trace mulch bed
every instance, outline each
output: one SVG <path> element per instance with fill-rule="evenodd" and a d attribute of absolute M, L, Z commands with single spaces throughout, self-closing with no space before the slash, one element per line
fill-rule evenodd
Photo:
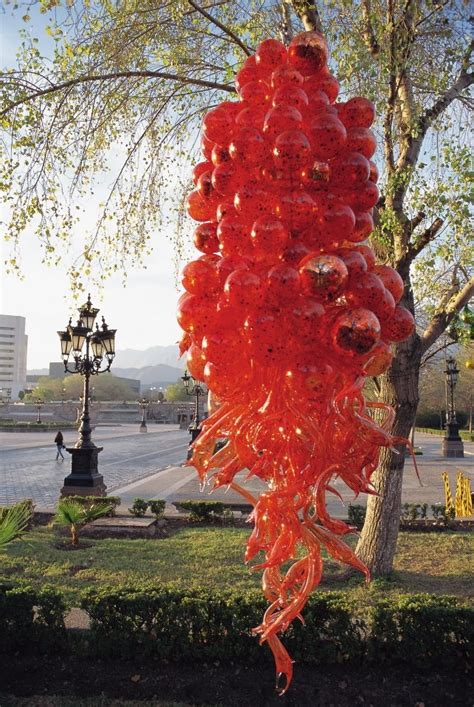
<path fill-rule="evenodd" d="M 60 657 L 46 658 L 18 655 L 0 659 L 0 681 L 2 693 L 23 697 L 38 695 L 56 695 L 81 699 L 98 696 L 116 699 L 145 701 L 150 706 L 157 700 L 173 701 L 195 706 L 202 705 L 228 707 L 351 707 L 359 705 L 378 707 L 426 707 L 469 704 L 474 686 L 471 676 L 455 671 L 440 673 L 412 671 L 406 666 L 400 668 L 367 666 L 359 669 L 353 666 L 310 667 L 296 664 L 293 684 L 286 696 L 279 698 L 274 691 L 274 669 L 271 661 L 259 666 L 239 664 L 197 663 L 175 664 L 162 661 L 138 658 L 134 661 L 106 661 L 81 659 L 65 660 Z"/>

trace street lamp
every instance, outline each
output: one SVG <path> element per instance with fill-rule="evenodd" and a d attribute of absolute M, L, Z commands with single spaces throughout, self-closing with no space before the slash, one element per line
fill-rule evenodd
<path fill-rule="evenodd" d="M 146 412 L 150 404 L 150 400 L 146 399 L 147 398 L 143 398 L 139 400 L 138 399 L 137 403 L 139 407 L 142 412 L 141 424 L 139 429 L 140 433 L 146 433 L 147 431 L 146 416 Z"/>
<path fill-rule="evenodd" d="M 189 428 L 191 436 L 188 452 L 188 460 L 192 455 L 191 446 L 199 434 L 200 432 L 200 397 L 207 394 L 207 389 L 185 371 L 184 375 L 181 378 L 185 388 L 186 394 L 195 398 L 195 403 L 194 416 Z"/>
<path fill-rule="evenodd" d="M 95 445 L 91 438 L 91 432 L 89 408 L 91 400 L 89 390 L 91 376 L 109 372 L 115 355 L 115 329 L 109 329 L 103 316 L 101 328 L 97 325 L 94 331 L 94 323 L 99 310 L 93 307 L 89 295 L 87 301 L 79 310 L 79 317 L 75 326 L 70 320 L 65 330 L 58 332 L 65 372 L 78 373 L 84 377 L 83 393 L 81 397 L 82 409 L 80 417 L 79 436 L 75 446 L 67 449 L 72 458 L 70 475 L 65 478 L 61 495 L 89 495 L 104 496 L 106 488 L 102 476 L 98 472 L 98 455 L 103 448 Z"/>
<path fill-rule="evenodd" d="M 446 431 L 442 446 L 442 452 L 444 457 L 464 457 L 464 452 L 463 443 L 459 433 L 459 424 L 456 418 L 454 391 L 458 378 L 459 370 L 453 357 L 449 357 L 446 361 L 445 377 L 446 387 Z"/>
<path fill-rule="evenodd" d="M 42 423 L 41 416 L 41 409 L 45 402 L 41 399 L 39 398 L 35 401 L 35 405 L 37 413 L 37 417 L 36 421 L 37 425 Z"/>

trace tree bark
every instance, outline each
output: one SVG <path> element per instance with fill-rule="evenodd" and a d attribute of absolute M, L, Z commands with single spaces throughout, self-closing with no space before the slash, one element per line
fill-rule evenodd
<path fill-rule="evenodd" d="M 77 546 L 79 541 L 78 534 L 78 532 L 76 524 L 71 524 L 71 538 L 72 542 L 70 543 L 74 546 Z"/>
<path fill-rule="evenodd" d="M 372 479 L 373 484 L 379 495 L 368 497 L 366 520 L 355 553 L 370 569 L 372 576 L 379 576 L 388 574 L 392 571 L 397 542 L 400 518 L 405 445 L 395 445 L 396 452 L 384 447 L 381 451 L 379 466 Z M 407 341 L 399 344 L 391 367 L 381 378 L 381 388 L 380 399 L 394 407 L 396 415 L 392 431 L 393 436 L 407 438 L 414 423 L 419 399 L 418 388 L 419 371 L 421 358 L 421 338 L 416 334 Z M 404 304 L 413 311 L 413 298 L 410 294 Z"/>

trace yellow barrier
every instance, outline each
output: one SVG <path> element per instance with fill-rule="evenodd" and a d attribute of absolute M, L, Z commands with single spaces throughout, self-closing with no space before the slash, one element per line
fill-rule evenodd
<path fill-rule="evenodd" d="M 446 515 L 449 517 L 450 514 L 455 512 L 455 506 L 451 492 L 449 481 L 449 476 L 447 472 L 443 472 L 442 477 L 444 482 L 445 492 L 445 497 Z"/>
<path fill-rule="evenodd" d="M 446 512 L 448 514 L 454 512 L 456 518 L 470 518 L 473 514 L 473 507 L 471 491 L 471 484 L 470 479 L 461 472 L 458 472 L 456 476 L 456 483 L 455 498 L 454 503 L 451 492 L 448 473 L 444 472 L 442 475 L 444 482 L 445 490 Z"/>

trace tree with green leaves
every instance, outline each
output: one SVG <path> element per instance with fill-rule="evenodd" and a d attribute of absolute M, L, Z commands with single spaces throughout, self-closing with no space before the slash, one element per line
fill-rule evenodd
<path fill-rule="evenodd" d="M 64 379 L 53 378 L 48 376 L 40 377 L 33 391 L 28 397 L 33 400 L 39 397 L 46 401 L 57 401 L 62 399 L 71 400 L 78 400 L 83 392 L 83 379 L 79 374 L 67 375 Z M 94 399 L 99 401 L 110 400 L 136 400 L 136 394 L 129 384 L 111 374 L 99 375 L 93 379 Z"/>
<path fill-rule="evenodd" d="M 178 382 L 168 385 L 165 392 L 165 397 L 167 401 L 172 402 L 185 401 L 189 401 L 189 398 L 187 394 L 182 381 L 178 378 Z"/>
<path fill-rule="evenodd" d="M 25 35 L 16 66 L 4 71 L 1 77 L 3 144 L 0 185 L 10 210 L 7 235 L 13 247 L 6 268 L 19 268 L 19 246 L 25 230 L 32 229 L 44 244 L 45 259 L 56 263 L 87 204 L 95 199 L 100 215 L 92 232 L 87 234 L 69 267 L 74 286 L 78 289 L 100 259 L 99 278 L 138 262 L 147 255 L 154 235 L 164 219 L 173 224 L 178 258 L 191 225 L 183 217 L 182 203 L 190 187 L 190 165 L 197 160 L 199 123 L 205 110 L 234 95 L 233 75 L 258 42 L 277 33 L 287 40 L 301 29 L 324 31 L 332 51 L 331 66 L 343 89 L 342 99 L 357 94 L 369 96 L 377 107 L 381 196 L 376 209 L 376 229 L 371 240 L 380 260 L 395 267 L 406 283 L 402 304 L 416 313 L 415 300 L 422 302 L 427 318 L 410 340 L 396 346 L 392 367 L 377 382 L 378 397 L 395 408 L 394 436 L 407 437 L 416 416 L 420 362 L 474 293 L 468 198 L 469 160 L 467 141 L 473 43 L 469 33 L 469 6 L 459 0 L 375 0 L 314 2 L 310 0 L 276 0 L 242 3 L 211 0 L 206 4 L 192 0 L 114 3 L 98 0 L 78 5 L 55 0 L 41 0 L 39 10 L 50 18 L 47 31 L 54 45 L 52 56 L 45 56 L 32 34 Z M 392 569 L 398 529 L 404 456 L 399 449 L 383 449 L 374 484 L 381 495 L 369 498 L 367 520 L 356 551 L 377 575 Z M 105 174 L 113 175 L 112 186 L 106 193 L 101 186 Z M 24 17 L 27 27 L 33 20 L 29 15 Z"/>

